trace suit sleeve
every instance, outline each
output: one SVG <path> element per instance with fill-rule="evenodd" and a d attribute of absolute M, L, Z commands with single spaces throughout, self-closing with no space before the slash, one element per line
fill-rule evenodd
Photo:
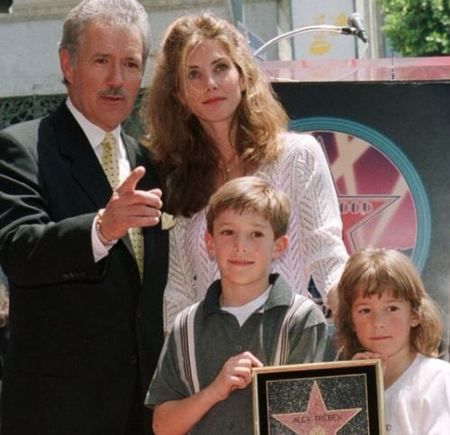
<path fill-rule="evenodd" d="M 3 131 L 0 135 L 0 262 L 9 279 L 22 286 L 44 285 L 89 279 L 97 279 L 101 276 L 105 260 L 96 265 L 93 258 L 90 234 L 94 213 L 90 213 L 66 218 L 57 222 L 53 221 L 49 213 L 44 184 L 42 180 L 36 148 L 23 146 L 15 137 Z M 54 180 L 61 183 L 65 180 Z M 68 200 L 76 201 L 76 197 Z"/>

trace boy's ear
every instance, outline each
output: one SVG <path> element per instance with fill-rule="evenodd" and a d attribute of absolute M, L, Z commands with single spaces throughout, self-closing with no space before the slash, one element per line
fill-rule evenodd
<path fill-rule="evenodd" d="M 287 247 L 288 243 L 288 237 L 287 235 L 283 235 L 276 239 L 275 242 L 273 249 L 272 257 L 273 259 L 281 257 L 285 251 Z"/>
<path fill-rule="evenodd" d="M 210 258 L 214 258 L 215 256 L 215 250 L 214 239 L 212 235 L 207 231 L 205 231 L 204 237 L 206 249 Z"/>

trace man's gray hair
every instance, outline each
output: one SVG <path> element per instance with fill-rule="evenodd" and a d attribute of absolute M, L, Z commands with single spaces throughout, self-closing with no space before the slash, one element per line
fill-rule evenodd
<path fill-rule="evenodd" d="M 93 22 L 99 22 L 126 28 L 136 24 L 141 34 L 143 43 L 143 65 L 145 65 L 150 49 L 150 27 L 147 13 L 142 5 L 136 0 L 83 0 L 79 4 L 69 11 L 65 19 L 63 27 L 63 34 L 59 46 L 60 49 L 66 49 L 68 52 L 72 61 L 74 61 L 84 33 L 87 26 Z"/>

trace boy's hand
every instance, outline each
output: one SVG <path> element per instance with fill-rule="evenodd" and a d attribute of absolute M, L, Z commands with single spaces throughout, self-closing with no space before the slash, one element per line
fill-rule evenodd
<path fill-rule="evenodd" d="M 224 400 L 236 389 L 243 389 L 247 387 L 251 381 L 252 371 L 252 367 L 261 367 L 264 365 L 251 353 L 247 351 L 229 358 L 223 366 L 221 370 L 210 386 L 211 390 L 217 395 L 218 402 Z"/>
<path fill-rule="evenodd" d="M 231 392 L 236 389 L 242 389 L 248 386 L 251 381 L 252 368 L 264 366 L 254 355 L 249 352 L 244 352 L 228 359 L 225 363 L 216 377 L 208 386 L 197 393 L 178 400 L 170 400 L 157 405 L 154 410 L 153 419 L 153 428 L 155 433 L 174 434 L 187 434 L 210 409 L 219 402 L 227 399 Z"/>

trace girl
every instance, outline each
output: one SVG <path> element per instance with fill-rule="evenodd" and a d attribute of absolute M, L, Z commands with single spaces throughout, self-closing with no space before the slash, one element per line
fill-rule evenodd
<path fill-rule="evenodd" d="M 385 394 L 384 395 L 386 432 L 397 435 L 415 434 L 420 435 L 447 434 L 450 426 L 450 364 L 442 360 L 436 358 L 442 337 L 442 326 L 438 312 L 425 290 L 418 273 L 409 258 L 397 251 L 386 249 L 367 249 L 353 254 L 349 259 L 337 288 L 338 306 L 336 320 L 337 333 L 336 338 L 344 357 L 356 359 L 369 358 L 379 358 L 383 361 Z"/>

